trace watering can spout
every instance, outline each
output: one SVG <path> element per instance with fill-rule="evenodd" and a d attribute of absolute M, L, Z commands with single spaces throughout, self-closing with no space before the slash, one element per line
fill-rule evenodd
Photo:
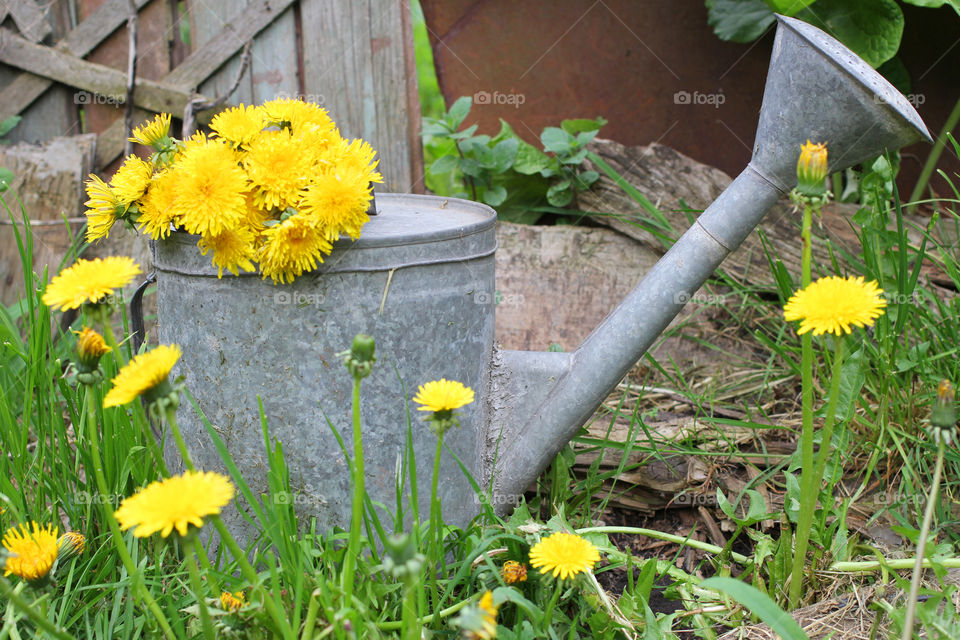
<path fill-rule="evenodd" d="M 504 513 L 556 456 L 728 255 L 738 247 L 780 197 L 796 185 L 796 165 L 801 145 L 807 140 L 829 143 L 829 171 L 838 171 L 931 136 L 908 100 L 852 52 L 816 27 L 780 15 L 751 162 L 646 275 L 640 283 L 571 354 L 539 354 L 506 351 L 495 356 L 491 397 L 505 406 L 492 406 L 486 465 L 493 481 L 495 505 Z"/>

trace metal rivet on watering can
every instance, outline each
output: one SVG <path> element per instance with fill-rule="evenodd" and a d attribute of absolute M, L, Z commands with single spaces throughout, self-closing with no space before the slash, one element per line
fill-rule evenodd
<path fill-rule="evenodd" d="M 287 497 L 303 515 L 318 516 L 321 528 L 345 524 L 349 519 L 350 480 L 343 454 L 326 421 L 343 434 L 350 434 L 350 381 L 335 357 L 360 332 L 374 336 L 379 359 L 364 387 L 362 410 L 370 497 L 394 510 L 397 460 L 404 458 L 408 411 L 402 399 L 423 382 L 444 378 L 457 380 L 474 389 L 480 400 L 469 407 L 445 441 L 482 487 L 493 482 L 495 507 L 505 512 L 578 430 L 729 253 L 737 248 L 781 195 L 793 188 L 800 145 L 808 139 L 830 141 L 830 169 L 834 172 L 930 135 L 907 100 L 862 60 L 821 31 L 805 23 L 780 16 L 752 159 L 742 174 L 711 205 L 624 300 L 573 353 L 501 351 L 494 346 L 494 211 L 478 203 L 424 196 L 379 194 L 378 210 L 356 242 L 340 241 L 318 271 L 278 288 L 251 274 L 221 279 L 196 249 L 196 237 L 177 234 L 155 245 L 160 341 L 180 343 L 184 352 L 178 371 L 256 494 L 266 492 L 266 463 L 256 397 L 261 397 L 271 436 L 283 442 L 295 495 Z M 441 460 L 441 498 L 448 521 L 463 525 L 480 511 L 480 504 L 452 455 Z M 223 468 L 201 422 L 184 410 L 180 423 L 199 467 Z M 416 418 L 411 427 L 421 488 L 429 485 L 434 437 Z"/>

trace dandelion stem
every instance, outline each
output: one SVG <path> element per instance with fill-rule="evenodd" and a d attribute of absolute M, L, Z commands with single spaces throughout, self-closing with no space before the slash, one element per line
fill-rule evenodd
<path fill-rule="evenodd" d="M 57 626 L 42 615 L 13 588 L 8 580 L 0 574 L 0 595 L 9 602 L 24 613 L 37 627 L 62 640 L 76 640 L 74 636 Z"/>
<path fill-rule="evenodd" d="M 541 628 L 542 632 L 546 634 L 550 628 L 554 609 L 559 599 L 559 597 L 563 584 L 563 580 L 559 578 L 555 578 L 556 585 L 552 597 L 544 611 Z"/>
<path fill-rule="evenodd" d="M 648 529 L 632 527 L 606 526 L 584 528 L 578 529 L 574 532 L 581 536 L 590 533 L 616 533 L 636 535 L 641 535 L 671 542 L 718 555 L 724 551 L 723 547 L 685 537 Z M 742 565 L 747 565 L 754 561 L 750 558 L 735 552 L 731 552 L 730 556 L 733 560 Z"/>
<path fill-rule="evenodd" d="M 217 637 L 214 632 L 210 614 L 208 610 L 198 565 L 197 556 L 195 549 L 192 545 L 188 545 L 188 556 L 187 561 L 191 584 L 198 607 L 203 631 L 204 638 L 213 638 Z"/>
<path fill-rule="evenodd" d="M 195 467 L 179 428 L 176 418 L 176 407 L 167 407 L 166 414 L 166 418 L 171 428 L 177 446 L 185 466 L 188 471 L 195 471 Z"/>
<path fill-rule="evenodd" d="M 472 599 L 466 599 L 442 610 L 439 612 L 415 619 L 414 622 L 419 625 L 430 624 L 436 620 L 445 618 L 457 612 L 469 604 Z M 403 624 L 402 621 L 391 621 L 387 622 L 376 623 L 376 627 L 381 630 L 388 631 L 401 629 Z"/>
<path fill-rule="evenodd" d="M 85 390 L 86 398 L 86 416 L 89 444 L 94 473 L 102 512 L 111 532 L 111 536 L 121 561 L 148 608 L 157 621 L 168 640 L 177 640 L 163 612 L 142 580 L 135 579 L 138 570 L 123 540 L 123 535 L 115 518 L 108 496 L 107 485 L 102 466 L 96 417 L 97 409 L 93 387 L 87 386 Z"/>
<path fill-rule="evenodd" d="M 946 442 L 944 438 L 938 438 L 938 447 L 934 473 L 916 549 L 916 560 L 913 567 L 910 590 L 907 605 L 902 636 L 902 640 L 911 640 L 920 583 L 921 571 L 925 554 L 925 548 L 931 525 L 937 498 L 943 465 Z"/>
<path fill-rule="evenodd" d="M 800 448 L 801 452 L 801 507 L 794 543 L 793 563 L 789 591 L 789 602 L 791 610 L 797 607 L 802 591 L 802 578 L 813 513 L 812 501 L 815 506 L 817 492 L 816 487 L 817 481 L 814 475 L 813 426 L 812 394 L 813 390 L 813 348 L 811 332 L 801 335 L 801 377 L 802 381 L 801 398 L 802 424 Z M 808 203 L 803 209 L 801 239 L 802 237 L 801 288 L 808 286 L 812 279 L 812 222 L 813 208 Z M 801 525 L 808 519 L 806 526 Z"/>
<path fill-rule="evenodd" d="M 352 404 L 354 457 L 352 466 L 353 474 L 353 494 L 350 529 L 348 546 L 341 577 L 341 586 L 343 590 L 345 606 L 354 611 L 353 620 L 355 630 L 359 621 L 352 603 L 355 577 L 354 572 L 357 557 L 359 553 L 361 529 L 363 518 L 365 487 L 365 476 L 360 407 L 360 386 L 362 377 L 354 375 Z"/>
<path fill-rule="evenodd" d="M 429 561 L 432 567 L 444 562 L 443 546 L 441 506 L 438 496 L 438 485 L 444 433 L 442 429 L 437 432 L 437 443 L 434 456 L 432 481 L 431 485 L 430 506 Z M 430 580 L 433 606 L 438 606 L 439 594 L 436 577 Z"/>

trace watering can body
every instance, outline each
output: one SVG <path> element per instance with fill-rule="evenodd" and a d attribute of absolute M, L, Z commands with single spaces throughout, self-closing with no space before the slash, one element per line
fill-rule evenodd
<path fill-rule="evenodd" d="M 350 452 L 351 379 L 336 354 L 348 348 L 355 333 L 368 333 L 376 338 L 378 361 L 364 385 L 362 407 L 368 491 L 383 515 L 426 513 L 436 439 L 407 401 L 422 383 L 439 378 L 456 379 L 476 390 L 477 401 L 463 409 L 460 428 L 448 432 L 441 460 L 440 494 L 446 521 L 463 525 L 482 509 L 472 485 L 493 488 L 492 501 L 502 513 L 510 508 L 731 251 L 735 250 L 779 197 L 793 188 L 800 145 L 808 139 L 829 144 L 832 172 L 930 136 L 908 101 L 858 57 L 818 29 L 796 20 L 780 17 L 752 159 L 747 168 L 683 235 L 634 290 L 572 354 L 501 351 L 494 344 L 495 287 L 493 253 L 495 212 L 477 203 L 426 196 L 377 194 L 378 211 L 356 242 L 339 242 L 319 270 L 278 288 L 253 275 L 222 278 L 196 250 L 195 238 L 178 235 L 155 245 L 160 341 L 181 344 L 184 354 L 179 368 L 210 426 L 183 410 L 180 424 L 198 467 L 221 468 L 220 456 L 210 443 L 209 430 L 217 432 L 256 494 L 268 487 L 266 447 L 275 437 L 284 445 L 293 492 L 272 497 L 295 505 L 300 513 L 318 517 L 321 529 L 348 522 L 351 490 L 343 448 Z M 269 432 L 262 430 L 258 396 Z"/>

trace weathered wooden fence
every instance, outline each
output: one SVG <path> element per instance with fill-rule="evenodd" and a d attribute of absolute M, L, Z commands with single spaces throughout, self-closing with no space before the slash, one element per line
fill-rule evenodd
<path fill-rule="evenodd" d="M 19 114 L 22 122 L 6 137 L 8 142 L 45 143 L 45 148 L 14 146 L 0 152 L 0 165 L 15 170 L 14 186 L 31 218 L 36 244 L 34 267 L 38 272 L 48 265 L 54 271 L 84 222 L 82 181 L 91 170 L 107 175 L 119 165 L 129 133 L 125 124 L 131 31 L 136 34 L 136 80 L 133 98 L 135 123 L 151 118 L 154 112 L 168 112 L 179 120 L 187 110 L 228 95 L 227 104 L 255 104 L 277 97 L 301 97 L 327 108 L 345 137 L 363 137 L 378 150 L 384 191 L 423 191 L 417 86 L 408 0 L 4 0 L 0 0 L 0 119 Z M 0 303 L 14 303 L 22 284 L 14 229 L 5 214 L 0 216 Z M 149 255 L 143 240 L 124 234 L 92 249 L 94 254 L 122 252 L 146 263 Z M 216 109 L 196 113 L 199 122 L 210 120 Z M 93 133 L 82 138 L 51 142 L 60 137 Z M 248 44 L 247 65 L 240 63 Z"/>

